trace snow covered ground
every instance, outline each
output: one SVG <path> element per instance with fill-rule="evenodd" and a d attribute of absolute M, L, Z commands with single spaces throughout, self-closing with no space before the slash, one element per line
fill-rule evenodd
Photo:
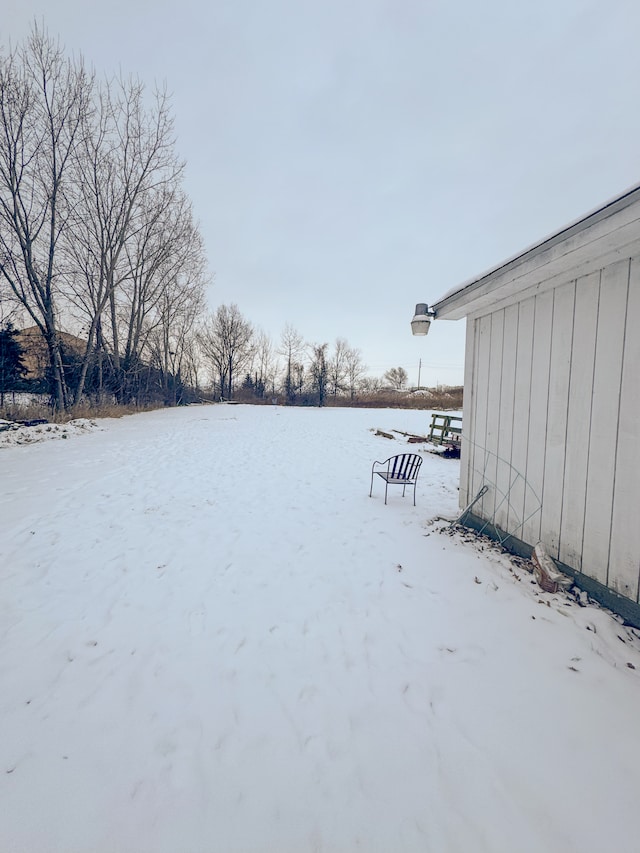
<path fill-rule="evenodd" d="M 222 405 L 169 410 L 96 423 L 67 433 L 70 440 L 0 447 L 0 852 L 5 853 L 374 853 L 638 851 L 637 804 L 640 787 L 640 643 L 636 634 L 596 606 L 581 607 L 569 596 L 544 594 L 511 559 L 467 534 L 450 535 L 434 517 L 456 513 L 458 463 L 425 453 L 415 508 L 396 488 L 385 507 L 381 479 L 368 497 L 371 462 L 407 448 L 402 438 L 389 442 L 371 429 L 426 431 L 427 413 L 396 410 L 297 409 Z"/>

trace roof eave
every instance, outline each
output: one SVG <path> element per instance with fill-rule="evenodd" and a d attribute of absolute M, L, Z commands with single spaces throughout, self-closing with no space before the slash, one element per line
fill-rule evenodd
<path fill-rule="evenodd" d="M 606 232 L 606 223 L 634 205 L 640 206 L 640 186 L 636 186 L 581 218 L 478 277 L 473 278 L 442 297 L 431 306 L 439 319 L 460 319 L 474 312 L 480 305 L 479 300 L 486 302 L 488 296 L 506 282 L 522 279 L 523 287 L 534 279 L 536 271 L 546 267 L 545 276 L 554 274 L 553 260 L 557 270 L 563 269 L 559 259 L 568 257 L 581 246 L 589 242 L 587 234 L 601 224 L 600 230 Z M 602 241 L 601 249 L 616 250 L 610 242 Z M 564 244 L 572 249 L 563 254 L 560 248 Z M 572 261 L 579 260 L 577 254 Z M 627 235 L 621 234 L 621 241 Z"/>

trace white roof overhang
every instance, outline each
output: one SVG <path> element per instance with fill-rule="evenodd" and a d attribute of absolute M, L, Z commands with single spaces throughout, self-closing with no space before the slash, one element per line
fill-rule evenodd
<path fill-rule="evenodd" d="M 640 187 L 636 187 L 624 194 L 495 268 L 452 290 L 431 306 L 438 318 L 455 320 L 501 307 L 501 303 L 512 303 L 514 296 L 524 298 L 602 268 L 617 260 L 640 254 Z"/>

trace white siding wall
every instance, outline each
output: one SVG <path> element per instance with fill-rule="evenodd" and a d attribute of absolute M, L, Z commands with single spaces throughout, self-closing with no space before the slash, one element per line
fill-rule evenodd
<path fill-rule="evenodd" d="M 501 377 L 499 395 L 499 416 L 497 446 L 505 457 L 510 459 L 513 445 L 514 404 L 515 396 L 516 359 L 519 305 L 513 305 L 500 312 L 503 316 L 502 362 L 499 368 Z M 507 530 L 509 514 L 509 495 L 514 475 L 511 468 L 501 463 L 496 455 L 496 506 L 495 515 L 497 527 Z"/>
<path fill-rule="evenodd" d="M 639 432 L 640 410 L 640 332 L 637 325 L 640 315 L 640 262 L 636 259 L 631 262 L 625 327 L 619 415 L 615 464 L 615 479 L 609 559 L 608 585 L 621 594 L 638 599 L 638 556 L 640 552 L 640 441 Z"/>
<path fill-rule="evenodd" d="M 540 292 L 468 320 L 465 389 L 465 434 L 469 440 L 463 454 L 461 503 L 466 505 L 486 482 L 490 491 L 474 509 L 476 514 L 531 545 L 542 539 L 556 558 L 633 600 L 638 602 L 640 567 L 640 293 L 640 258 L 619 260 L 597 272 L 548 288 L 541 283 Z"/>

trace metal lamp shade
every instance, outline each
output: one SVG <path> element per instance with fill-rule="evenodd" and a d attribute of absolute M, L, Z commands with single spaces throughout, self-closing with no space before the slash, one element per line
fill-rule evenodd
<path fill-rule="evenodd" d="M 428 315 L 428 305 L 424 303 L 420 303 L 416 305 L 415 314 L 411 322 L 412 334 L 416 336 L 424 336 L 428 333 L 431 321 Z"/>

